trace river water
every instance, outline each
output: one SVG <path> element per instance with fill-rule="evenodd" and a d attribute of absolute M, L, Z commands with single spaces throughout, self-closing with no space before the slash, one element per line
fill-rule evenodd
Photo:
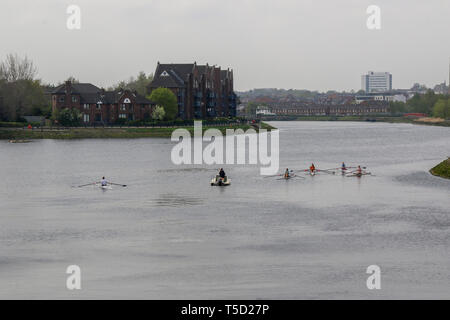
<path fill-rule="evenodd" d="M 0 140 L 0 299 L 20 298 L 41 299 L 54 298 L 223 299 L 345 299 L 450 298 L 450 181 L 431 176 L 427 170 L 450 155 L 450 128 L 401 124 L 334 122 L 272 122 L 280 131 L 280 168 L 306 169 L 313 161 L 318 168 L 337 167 L 343 160 L 349 165 L 364 165 L 375 175 L 355 178 L 324 174 L 285 181 L 260 176 L 258 165 L 223 166 L 232 180 L 232 185 L 224 188 L 210 186 L 209 181 L 216 172 L 217 166 L 176 166 L 170 162 L 170 153 L 174 143 L 167 139 L 103 140 L 43 140 L 25 144 L 12 144 Z M 82 289 L 70 291 L 66 287 L 66 267 L 77 264 L 81 269 Z M 95 187 L 75 188 L 71 187 L 100 179 L 102 175 L 115 182 L 127 184 L 126 188 L 118 187 L 105 191 Z M 366 268 L 377 264 L 381 269 L 381 290 L 368 290 Z"/>

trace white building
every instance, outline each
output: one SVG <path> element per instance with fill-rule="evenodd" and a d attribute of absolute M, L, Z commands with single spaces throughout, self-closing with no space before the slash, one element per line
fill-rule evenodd
<path fill-rule="evenodd" d="M 376 72 L 370 71 L 365 75 L 361 75 L 361 87 L 366 93 L 381 92 L 388 92 L 392 90 L 392 75 L 388 72 Z"/>
<path fill-rule="evenodd" d="M 269 107 L 265 106 L 258 106 L 256 110 L 256 115 L 275 115 L 275 113 L 273 113 Z"/>
<path fill-rule="evenodd" d="M 406 103 L 407 99 L 407 96 L 403 94 L 399 94 L 387 93 L 385 94 L 375 94 L 359 95 L 355 96 L 355 102 L 358 104 L 365 101 L 378 101 L 397 102 L 401 102 Z"/>

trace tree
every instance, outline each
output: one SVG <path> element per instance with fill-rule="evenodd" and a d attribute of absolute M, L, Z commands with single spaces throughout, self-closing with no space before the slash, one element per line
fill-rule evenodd
<path fill-rule="evenodd" d="M 156 106 L 152 113 L 152 118 L 155 120 L 163 120 L 165 116 L 165 112 L 164 108 L 160 106 Z"/>
<path fill-rule="evenodd" d="M 73 76 L 69 76 L 66 81 L 68 81 L 72 83 L 72 84 L 76 83 L 80 83 L 78 82 L 80 81 Z"/>
<path fill-rule="evenodd" d="M 9 54 L 4 61 L 0 63 L 0 114 L 1 120 L 10 121 L 15 121 L 19 120 L 26 115 L 32 115 L 38 110 L 45 110 L 49 108 L 50 102 L 45 96 L 43 88 L 39 80 L 34 80 L 37 71 L 32 62 L 27 57 L 21 58 L 16 55 Z"/>
<path fill-rule="evenodd" d="M 153 75 L 152 74 L 146 75 L 145 72 L 141 71 L 138 75 L 136 79 L 134 77 L 130 77 L 128 81 L 121 81 L 115 85 L 109 88 L 111 90 L 116 90 L 120 88 L 124 89 L 128 89 L 132 91 L 136 91 L 139 95 L 146 96 L 147 94 L 147 88 L 150 83 L 153 79 Z"/>
<path fill-rule="evenodd" d="M 0 79 L 4 79 L 8 82 L 13 82 L 21 80 L 33 80 L 37 72 L 37 70 L 32 61 L 27 58 L 28 57 L 21 58 L 16 54 L 8 54 L 5 59 L 0 65 Z"/>
<path fill-rule="evenodd" d="M 169 120 L 173 120 L 177 117 L 178 111 L 178 107 L 177 98 L 173 92 L 169 89 L 165 88 L 158 88 L 153 90 L 151 94 L 148 98 L 149 99 L 158 105 L 164 108 L 165 114 L 165 119 Z"/>
<path fill-rule="evenodd" d="M 254 102 L 250 102 L 246 105 L 245 110 L 246 114 L 250 116 L 254 116 L 256 115 L 256 111 L 258 106 L 258 103 Z"/>
<path fill-rule="evenodd" d="M 37 109 L 44 110 L 49 108 L 49 100 L 45 97 L 43 89 L 40 84 L 40 81 L 36 80 L 19 80 L 14 82 L 8 82 L 2 81 L 0 84 L 0 94 L 2 101 L 2 108 L 1 112 L 3 120 L 12 121 L 16 121 L 26 115 L 33 115 Z"/>
<path fill-rule="evenodd" d="M 391 113 L 391 114 L 395 114 L 404 113 L 406 112 L 406 105 L 404 102 L 398 101 L 391 101 L 389 104 L 389 109 Z"/>
<path fill-rule="evenodd" d="M 433 109 L 433 116 L 445 119 L 450 119 L 450 99 L 440 99 L 434 104 Z"/>
<path fill-rule="evenodd" d="M 60 125 L 69 127 L 78 126 L 81 124 L 81 113 L 76 109 L 72 109 L 66 108 L 60 111 L 56 111 L 53 116 L 54 119 L 57 120 Z"/>

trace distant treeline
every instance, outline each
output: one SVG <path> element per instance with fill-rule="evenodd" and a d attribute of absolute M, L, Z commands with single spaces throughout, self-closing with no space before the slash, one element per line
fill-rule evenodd
<path fill-rule="evenodd" d="M 421 95 L 417 94 L 412 98 L 405 103 L 401 102 L 390 102 L 390 111 L 392 114 L 411 113 L 421 113 L 426 114 L 430 116 L 437 117 L 445 119 L 450 119 L 450 99 L 449 95 L 435 94 L 431 89 L 425 94 Z"/>
<path fill-rule="evenodd" d="M 319 95 L 328 94 L 326 95 L 335 94 L 362 94 L 365 92 L 361 90 L 357 92 L 352 91 L 348 92 L 341 92 L 330 90 L 326 92 L 312 91 L 300 89 L 288 89 L 266 88 L 261 88 L 259 89 L 255 89 L 243 92 L 239 92 L 237 93 L 240 99 L 245 99 L 252 100 L 263 97 L 269 97 L 275 99 L 281 99 L 285 98 L 290 97 L 297 99 L 311 99 Z"/>

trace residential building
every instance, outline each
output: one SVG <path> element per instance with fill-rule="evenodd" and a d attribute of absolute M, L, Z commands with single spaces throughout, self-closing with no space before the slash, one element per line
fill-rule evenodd
<path fill-rule="evenodd" d="M 220 67 L 207 65 L 187 64 L 162 64 L 158 62 L 153 80 L 147 89 L 149 93 L 156 89 L 161 87 L 170 89 L 174 93 L 177 98 L 178 104 L 178 117 L 185 119 L 196 119 L 218 117 L 232 117 L 236 116 L 237 97 L 234 91 L 233 84 L 233 71 L 229 69 L 222 71 Z"/>
<path fill-rule="evenodd" d="M 273 113 L 269 107 L 262 105 L 258 106 L 257 105 L 256 111 L 256 115 L 275 115 L 275 113 Z"/>
<path fill-rule="evenodd" d="M 392 90 L 392 75 L 388 72 L 376 72 L 370 71 L 365 75 L 361 75 L 361 87 L 366 93 L 381 92 L 388 92 Z"/>
<path fill-rule="evenodd" d="M 82 116 L 82 122 L 87 125 L 92 124 L 112 124 L 121 119 L 130 121 L 137 120 L 150 120 L 154 104 L 149 100 L 133 91 L 121 89 L 110 91 L 106 91 L 95 86 L 89 83 L 72 83 L 66 80 L 65 84 L 56 87 L 52 92 L 52 107 L 53 111 L 67 108 L 71 109 L 75 108 L 81 112 Z"/>
<path fill-rule="evenodd" d="M 386 93 L 371 93 L 373 94 L 357 95 L 355 97 L 355 101 L 357 104 L 361 103 L 365 101 L 378 101 L 397 102 L 401 102 L 406 103 L 407 99 L 408 96 L 404 94 Z"/>
<path fill-rule="evenodd" d="M 318 116 L 322 115 L 333 116 L 356 115 L 362 115 L 385 114 L 389 112 L 389 105 L 387 101 L 364 101 L 359 104 L 349 103 L 339 105 L 323 104 L 290 104 L 292 105 L 279 104 L 271 106 L 271 111 L 277 115 L 286 116 Z"/>

